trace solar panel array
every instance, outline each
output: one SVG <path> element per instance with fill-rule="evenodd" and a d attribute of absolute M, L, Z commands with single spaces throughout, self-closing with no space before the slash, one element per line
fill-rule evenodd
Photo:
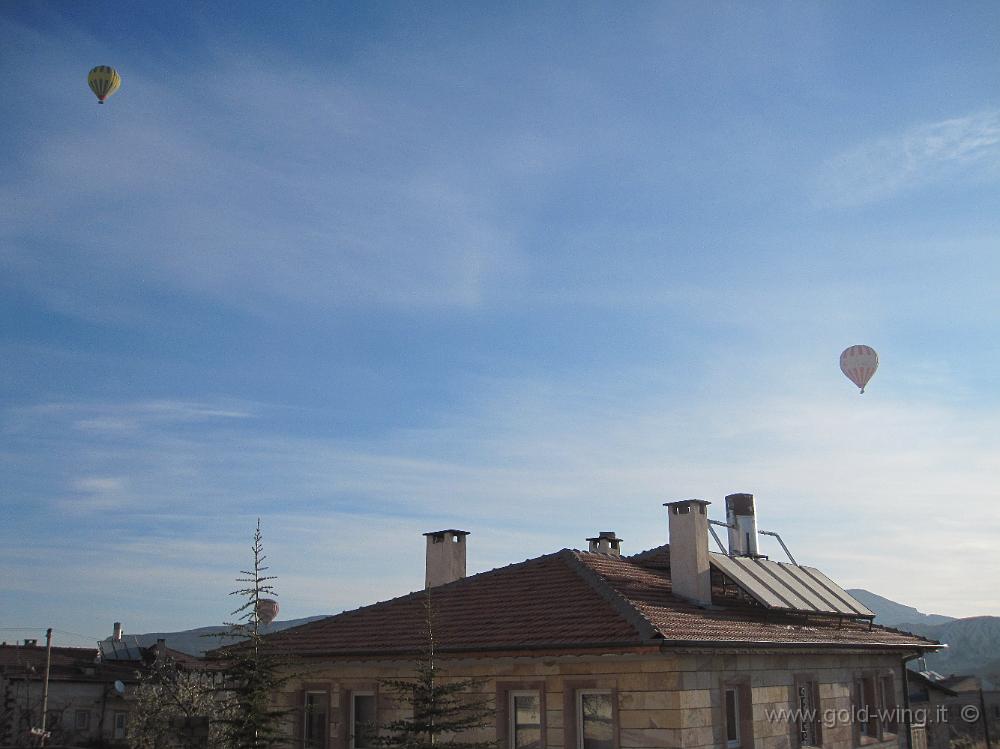
<path fill-rule="evenodd" d="M 812 613 L 833 614 L 854 617 L 875 617 L 874 613 L 858 601 L 816 568 L 750 557 L 730 556 L 713 552 L 709 554 L 711 564 L 734 582 L 745 592 L 767 608 Z"/>

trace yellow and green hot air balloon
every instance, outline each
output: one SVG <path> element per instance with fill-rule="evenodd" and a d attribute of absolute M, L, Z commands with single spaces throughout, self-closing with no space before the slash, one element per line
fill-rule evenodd
<path fill-rule="evenodd" d="M 91 70 L 88 76 L 88 83 L 91 89 L 98 98 L 98 103 L 103 104 L 106 98 L 115 93 L 119 88 L 121 84 L 121 80 L 120 76 L 116 70 L 109 66 L 97 66 Z"/>

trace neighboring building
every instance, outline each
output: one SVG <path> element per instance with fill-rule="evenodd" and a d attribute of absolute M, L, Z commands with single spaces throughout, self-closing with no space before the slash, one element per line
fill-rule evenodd
<path fill-rule="evenodd" d="M 49 674 L 49 689 L 46 728 L 52 734 L 46 745 L 125 746 L 130 705 L 129 694 L 138 679 L 138 673 L 156 658 L 168 655 L 182 662 L 194 660 L 191 656 L 168 649 L 163 641 L 146 648 L 127 644 L 121 636 L 121 624 L 115 623 L 115 637 L 102 643 L 100 648 L 52 647 Z M 38 739 L 30 735 L 31 728 L 40 728 L 47 654 L 46 646 L 36 640 L 27 640 L 22 644 L 0 644 L 0 747 L 38 746 Z"/>
<path fill-rule="evenodd" d="M 916 732 L 923 737 L 919 743 L 915 741 L 913 749 L 949 749 L 952 736 L 949 724 L 950 717 L 947 702 L 948 698 L 958 696 L 956 692 L 942 685 L 933 672 L 923 672 L 907 671 L 907 676 L 910 706 L 915 717 Z"/>
<path fill-rule="evenodd" d="M 949 740 L 961 744 L 963 740 L 971 744 L 985 746 L 985 740 L 988 732 L 993 746 L 1000 746 L 1000 690 L 988 680 L 972 675 L 952 675 L 937 681 L 938 686 L 951 692 L 943 698 L 946 709 L 948 736 Z"/>
<path fill-rule="evenodd" d="M 381 686 L 381 679 L 409 677 L 427 647 L 425 602 L 431 600 L 436 654 L 447 678 L 481 680 L 483 693 L 496 703 L 496 724 L 470 739 L 497 739 L 502 749 L 671 749 L 675 747 L 723 747 L 727 749 L 788 749 L 814 745 L 832 748 L 905 746 L 906 720 L 894 710 L 903 705 L 904 662 L 939 646 L 932 641 L 872 624 L 873 614 L 815 568 L 772 562 L 758 555 L 754 497 L 744 494 L 727 496 L 730 553 L 710 553 L 707 502 L 695 500 L 668 503 L 670 544 L 631 556 L 621 555 L 621 540 L 608 531 L 589 539 L 589 551 L 565 550 L 464 578 L 467 532 L 453 529 L 427 534 L 427 589 L 270 635 L 266 640 L 301 659 L 308 674 L 279 696 L 284 706 L 299 709 L 291 730 L 298 746 L 316 749 L 368 749 L 373 744 L 362 725 L 383 724 L 399 715 L 399 708 Z"/>

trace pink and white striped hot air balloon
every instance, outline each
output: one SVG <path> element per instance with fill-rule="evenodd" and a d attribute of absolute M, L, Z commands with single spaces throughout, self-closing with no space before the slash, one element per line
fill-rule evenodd
<path fill-rule="evenodd" d="M 878 354 L 874 349 L 866 345 L 853 345 L 843 351 L 840 357 L 840 367 L 842 371 L 854 384 L 860 388 L 860 393 L 864 393 L 866 385 L 875 373 L 878 367 Z"/>

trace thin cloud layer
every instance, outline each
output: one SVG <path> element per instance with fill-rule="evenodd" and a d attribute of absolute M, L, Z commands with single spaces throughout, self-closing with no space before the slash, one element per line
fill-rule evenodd
<path fill-rule="evenodd" d="M 90 319 L 120 321 L 154 295 L 177 290 L 204 296 L 250 314 L 272 313 L 287 307 L 476 307 L 494 273 L 505 273 L 517 254 L 508 223 L 486 198 L 496 185 L 431 129 L 414 127 L 414 102 L 343 75 L 332 79 L 288 60 L 280 78 L 262 61 L 229 55 L 203 90 L 190 90 L 184 77 L 160 77 L 158 70 L 133 72 L 119 100 L 81 119 L 78 102 L 50 96 L 41 101 L 52 113 L 0 184 L 4 260 L 51 308 Z M 16 59 L 11 75 L 62 78 L 76 71 L 80 52 L 13 26 L 9 33 L 26 54 Z M 486 144 L 487 149 L 505 150 L 507 144 Z"/>
<path fill-rule="evenodd" d="M 369 444 L 250 431 L 219 417 L 207 431 L 189 432 L 177 423 L 152 422 L 128 433 L 75 434 L 67 411 L 35 410 L 35 423 L 21 434 L 48 447 L 44 468 L 53 479 L 46 492 L 30 499 L 51 514 L 71 512 L 80 528 L 101 527 L 108 535 L 96 538 L 89 552 L 129 559 L 130 577 L 146 576 L 143 595 L 175 596 L 176 584 L 166 579 L 183 566 L 182 579 L 210 590 L 227 584 L 227 569 L 241 565 L 239 539 L 257 516 L 263 516 L 273 566 L 289 577 L 282 611 L 294 617 L 355 606 L 417 588 L 422 532 L 443 526 L 473 530 L 470 565 L 478 571 L 568 546 L 579 548 L 596 527 L 616 529 L 633 552 L 667 541 L 661 502 L 694 495 L 712 500 L 717 517 L 725 493 L 747 490 L 758 494 L 762 527 L 779 530 L 799 560 L 820 565 L 843 583 L 893 595 L 912 604 L 956 615 L 1000 612 L 1000 603 L 963 575 L 964 555 L 905 555 L 906 545 L 931 536 L 936 548 L 965 549 L 986 567 L 1000 565 L 1000 558 L 990 544 L 973 545 L 980 531 L 999 532 L 991 487 L 998 444 L 994 411 L 972 412 L 960 407 L 915 407 L 877 395 L 831 397 L 814 388 L 793 388 L 757 402 L 703 396 L 684 403 L 666 397 L 629 398 L 521 383 L 497 383 L 480 408 L 438 427 L 389 434 Z M 975 518 L 976 533 L 964 522 L 927 522 L 960 497 L 963 518 Z M 123 538 L 145 527 L 157 527 L 159 538 L 123 545 Z M 31 561 L 7 556 L 18 580 L 38 576 L 23 566 Z M 99 469 L 111 465 L 130 467 L 124 476 L 106 476 Z M 371 586 L 354 587 L 346 582 L 362 573 L 370 576 Z M 886 551 L 899 564 L 872 565 Z M 178 623 L 191 604 L 177 599 Z M 115 410 L 143 412 L 144 406 L 123 404 Z M 203 524 L 206 511 L 226 522 Z M 103 584 L 98 574 L 92 586 L 95 597 Z M 70 554 L 67 570 L 82 563 Z M 60 564 L 49 560 L 52 573 L 59 576 Z"/>
<path fill-rule="evenodd" d="M 931 185 L 962 181 L 996 180 L 1000 175 L 1000 112 L 988 111 L 912 127 L 898 134 L 863 143 L 832 158 L 827 164 L 820 179 L 820 190 L 823 197 L 845 206 L 865 204 L 885 200 L 899 194 Z"/>
<path fill-rule="evenodd" d="M 582 542 L 596 530 L 613 528 L 634 551 L 666 540 L 663 500 L 701 495 L 718 514 L 725 493 L 750 490 L 759 496 L 762 524 L 838 579 L 922 608 L 952 614 L 1000 613 L 997 597 L 968 583 L 967 566 L 996 569 L 997 389 L 1000 276 L 995 41 L 981 15 L 927 7 L 909 19 L 915 34 L 898 34 L 898 17 L 878 6 L 720 9 L 691 4 L 565 12 L 545 3 L 519 8 L 248 4 L 240 25 L 205 8 L 139 7 L 127 15 L 97 0 L 83 14 L 60 5 L 0 4 L 4 74 L 31 83 L 1 102 L 7 147 L 0 149 L 0 486 L 7 512 L 0 539 L 10 621 L 100 633 L 122 619 L 130 631 L 184 628 L 221 620 L 254 523 L 261 517 L 285 617 L 326 613 L 420 587 L 424 531 L 457 525 L 472 531 L 470 567 L 478 571 Z M 877 348 L 883 365 L 862 397 L 836 367 L 840 350 L 861 342 Z M 120 66 L 125 84 L 110 103 L 98 107 L 84 84 L 87 64 Z M 121 29 L 108 36 L 93 19 L 115 11 Z M 931 36 L 949 52 L 928 54 Z"/>

